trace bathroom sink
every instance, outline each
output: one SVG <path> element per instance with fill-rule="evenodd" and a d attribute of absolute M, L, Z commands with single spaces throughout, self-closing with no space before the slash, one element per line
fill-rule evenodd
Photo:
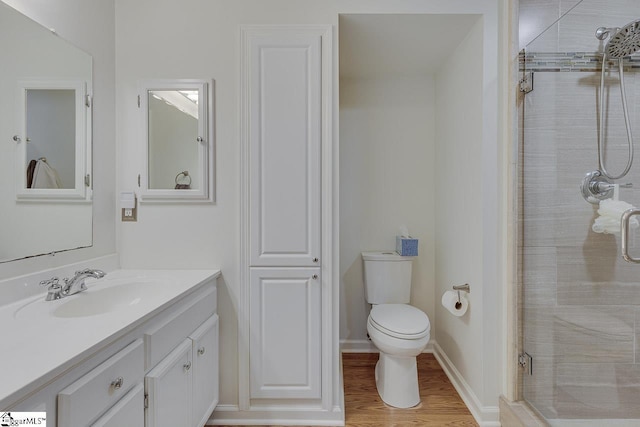
<path fill-rule="evenodd" d="M 56 318 L 78 318 L 101 315 L 116 312 L 125 312 L 132 309 L 143 309 L 156 303 L 166 296 L 172 287 L 170 282 L 161 280 L 150 280 L 141 278 L 117 279 L 113 280 L 103 279 L 91 282 L 87 281 L 88 289 L 70 296 L 54 301 L 45 301 L 43 295 L 31 299 L 26 303 L 17 308 L 14 312 L 14 318 L 34 318 L 44 316 L 48 316 Z"/>
<path fill-rule="evenodd" d="M 52 316 L 66 318 L 92 316 L 129 308 L 140 304 L 151 298 L 155 300 L 153 288 L 158 288 L 157 283 L 145 282 L 130 282 L 103 288 L 98 285 L 93 287 L 88 290 L 63 299 L 59 305 L 53 310 Z"/>

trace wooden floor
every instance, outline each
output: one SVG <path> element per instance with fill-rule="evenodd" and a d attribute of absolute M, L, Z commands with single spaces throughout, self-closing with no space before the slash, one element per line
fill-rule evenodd
<path fill-rule="evenodd" d="M 351 427 L 378 426 L 437 426 L 441 427 L 454 426 L 478 426 L 471 414 L 433 355 L 429 353 L 424 353 L 418 356 L 418 371 L 421 403 L 414 408 L 404 409 L 393 408 L 384 404 L 377 393 L 374 376 L 374 370 L 379 354 L 372 354 L 344 353 L 343 360 L 346 417 L 346 425 Z"/>
<path fill-rule="evenodd" d="M 345 397 L 346 427 L 379 427 L 404 426 L 429 427 L 478 426 L 473 417 L 432 354 L 425 353 L 418 356 L 418 371 L 421 403 L 414 408 L 402 409 L 390 407 L 383 403 L 377 393 L 374 376 L 374 369 L 379 355 L 374 353 L 343 353 L 343 366 Z"/>

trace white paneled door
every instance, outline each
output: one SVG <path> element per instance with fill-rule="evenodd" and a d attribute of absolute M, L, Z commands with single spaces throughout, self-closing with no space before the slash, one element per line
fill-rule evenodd
<path fill-rule="evenodd" d="M 250 319 L 251 339 L 250 344 L 251 398 L 294 398 L 317 399 L 321 397 L 321 291 L 320 268 L 252 268 L 250 276 L 250 300 L 251 310 Z"/>
<path fill-rule="evenodd" d="M 320 263 L 320 221 L 321 117 L 322 104 L 321 93 L 321 35 L 301 31 L 292 30 L 271 33 L 251 38 L 249 47 L 250 75 L 249 88 L 250 144 L 250 266 L 311 266 Z"/>
<path fill-rule="evenodd" d="M 330 352 L 335 348 L 328 338 L 332 323 L 326 301 L 330 300 L 331 256 L 324 260 L 322 254 L 329 254 L 332 224 L 325 212 L 331 208 L 331 95 L 331 26 L 245 26 L 241 32 L 242 54 L 241 68 L 242 179 L 241 280 L 243 284 L 242 305 L 245 314 L 239 322 L 240 348 L 240 408 L 253 411 L 279 412 L 278 418 L 299 417 L 301 408 L 318 410 L 316 416 L 325 416 L 333 406 L 330 402 Z"/>

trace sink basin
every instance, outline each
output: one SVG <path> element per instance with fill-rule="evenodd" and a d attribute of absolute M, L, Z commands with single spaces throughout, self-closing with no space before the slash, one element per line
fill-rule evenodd
<path fill-rule="evenodd" d="M 98 285 L 59 301 L 60 304 L 53 310 L 52 315 L 56 317 L 68 318 L 92 316 L 106 313 L 118 310 L 123 310 L 143 303 L 149 299 L 155 299 L 153 289 L 158 287 L 157 283 L 145 282 L 129 282 L 104 288 Z"/>
<path fill-rule="evenodd" d="M 87 281 L 88 289 L 70 296 L 54 301 L 45 301 L 43 296 L 32 298 L 26 303 L 17 308 L 12 315 L 15 319 L 27 318 L 36 318 L 42 316 L 48 316 L 56 318 L 77 318 L 101 315 L 114 312 L 124 313 L 136 309 L 143 309 L 156 303 L 170 293 L 173 287 L 169 281 L 141 278 L 119 279 L 103 279 L 91 281 Z"/>

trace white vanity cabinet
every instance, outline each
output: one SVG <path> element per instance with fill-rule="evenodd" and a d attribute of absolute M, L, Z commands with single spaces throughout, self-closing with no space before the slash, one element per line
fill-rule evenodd
<path fill-rule="evenodd" d="M 218 345 L 219 329 L 216 282 L 219 272 L 208 273 L 190 273 L 196 282 L 190 287 L 184 284 L 168 283 L 167 287 L 184 289 L 161 305 L 129 323 L 123 322 L 117 327 L 105 332 L 109 338 L 96 341 L 55 369 L 49 376 L 38 379 L 40 386 L 27 386 L 2 409 L 14 411 L 47 411 L 47 424 L 51 427 L 81 427 L 90 426 L 113 427 L 156 427 L 165 426 L 200 427 L 205 424 L 218 402 Z M 81 348 L 74 339 L 74 335 L 90 336 L 96 333 L 97 324 L 91 324 L 87 318 L 79 318 L 77 330 L 70 329 L 55 339 L 61 347 Z M 103 326 L 123 316 L 115 314 L 114 318 L 102 317 L 96 321 Z M 76 323 L 65 321 L 66 328 L 73 328 Z M 157 293 L 169 291 L 158 288 Z"/>

